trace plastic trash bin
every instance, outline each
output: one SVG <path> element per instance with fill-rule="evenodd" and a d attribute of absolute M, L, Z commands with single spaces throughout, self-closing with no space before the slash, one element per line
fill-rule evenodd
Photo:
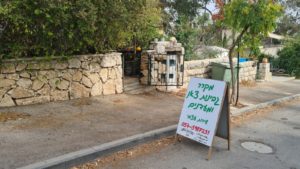
<path fill-rule="evenodd" d="M 229 83 L 231 87 L 231 75 L 230 64 L 228 63 L 223 62 L 221 63 L 217 63 L 213 62 L 212 65 L 212 79 L 224 81 L 229 82 Z M 234 83 L 236 82 L 237 76 L 237 65 L 234 65 Z"/>

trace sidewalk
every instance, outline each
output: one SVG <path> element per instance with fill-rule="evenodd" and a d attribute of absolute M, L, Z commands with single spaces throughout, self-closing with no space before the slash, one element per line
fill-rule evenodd
<path fill-rule="evenodd" d="M 6 112 L 27 113 L 22 119 L 14 121 L 0 122 L 0 169 L 13 168 L 24 166 L 75 151 L 87 148 L 130 136 L 176 124 L 177 123 L 183 102 L 183 98 L 170 94 L 155 92 L 150 94 L 136 95 L 116 95 L 86 99 L 68 101 L 10 108 L 1 108 L 0 112 Z M 241 101 L 251 104 L 259 103 L 294 94 L 300 93 L 300 80 L 290 80 L 292 81 L 265 83 L 258 83 L 257 86 L 248 88 L 241 87 Z"/>
<path fill-rule="evenodd" d="M 242 86 L 240 90 L 240 102 L 243 104 L 248 105 L 252 105 L 269 101 L 280 98 L 297 94 L 300 94 L 300 80 L 294 80 L 289 77 L 279 77 L 273 76 L 273 80 L 270 82 L 257 82 L 255 86 L 251 86 L 247 87 Z"/>

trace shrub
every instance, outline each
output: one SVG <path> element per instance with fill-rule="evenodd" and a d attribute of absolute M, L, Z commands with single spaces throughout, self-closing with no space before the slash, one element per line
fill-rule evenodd
<path fill-rule="evenodd" d="M 277 64 L 279 68 L 285 69 L 285 71 L 291 75 L 293 75 L 297 77 L 295 78 L 300 78 L 300 37 L 298 37 L 298 38 L 287 43 L 285 47 L 278 53 L 279 57 L 276 61 Z"/>
<path fill-rule="evenodd" d="M 25 0 L 0 0 L 0 55 L 5 58 L 23 57 L 42 56 L 82 54 L 92 53 L 121 48 L 132 44 L 133 40 L 139 38 L 137 41 L 142 45 L 148 44 L 149 40 L 157 36 L 157 31 L 160 27 L 160 9 L 158 0 L 145 0 L 121 1 L 87 0 L 49 0 L 45 1 Z"/>

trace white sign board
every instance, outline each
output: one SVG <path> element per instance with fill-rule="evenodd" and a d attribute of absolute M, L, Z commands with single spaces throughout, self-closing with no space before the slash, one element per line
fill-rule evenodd
<path fill-rule="evenodd" d="M 213 138 L 215 135 L 216 130 L 224 98 L 226 86 L 226 82 L 220 81 L 207 79 L 195 78 L 191 78 L 186 95 L 180 118 L 177 129 L 177 134 L 179 134 L 186 137 L 208 146 L 212 145 Z"/>

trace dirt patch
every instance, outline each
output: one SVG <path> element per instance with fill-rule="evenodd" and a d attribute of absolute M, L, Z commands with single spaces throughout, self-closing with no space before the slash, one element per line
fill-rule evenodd
<path fill-rule="evenodd" d="M 3 122 L 12 121 L 24 119 L 30 117 L 31 115 L 26 113 L 12 112 L 0 112 L 0 122 Z"/>
<path fill-rule="evenodd" d="M 116 166 L 121 160 L 130 159 L 143 155 L 145 155 L 151 153 L 160 151 L 164 148 L 170 145 L 175 143 L 175 136 L 170 136 L 172 137 L 168 137 L 148 143 L 144 144 L 128 149 L 129 150 L 120 151 L 111 155 L 101 158 L 98 159 L 94 161 L 80 166 L 70 168 L 73 169 L 100 169 L 108 165 Z"/>
<path fill-rule="evenodd" d="M 175 95 L 183 97 L 185 97 L 185 96 L 187 89 L 185 88 L 183 88 L 181 89 L 175 93 Z"/>
<path fill-rule="evenodd" d="M 92 104 L 92 100 L 89 98 L 80 98 L 82 99 L 74 100 L 74 103 L 73 101 L 72 106 L 80 106 L 91 105 Z"/>
<path fill-rule="evenodd" d="M 25 123 L 18 124 L 13 127 L 14 129 L 25 130 L 36 129 L 36 128 L 40 129 L 45 128 L 53 128 L 57 129 L 62 127 L 65 121 L 66 120 L 56 118 L 51 116 L 43 116 L 41 117 L 36 117 L 30 121 Z"/>
<path fill-rule="evenodd" d="M 116 99 L 112 101 L 114 102 L 113 103 L 119 104 L 117 103 L 123 103 L 124 101 L 120 99 Z"/>
<path fill-rule="evenodd" d="M 233 126 L 238 126 L 249 120 L 254 119 L 262 118 L 266 116 L 267 114 L 273 110 L 277 109 L 280 107 L 278 106 L 268 106 L 270 107 L 266 107 L 266 108 L 255 111 L 247 112 L 248 113 L 243 113 L 242 115 L 231 117 L 231 121 Z"/>
<path fill-rule="evenodd" d="M 239 108 L 239 109 L 245 107 L 246 107 L 248 106 L 241 103 L 239 101 L 236 106 L 235 104 L 234 107 Z"/>
<path fill-rule="evenodd" d="M 256 82 L 254 81 L 248 81 L 242 80 L 240 83 L 241 86 L 244 87 L 256 87 Z"/>

